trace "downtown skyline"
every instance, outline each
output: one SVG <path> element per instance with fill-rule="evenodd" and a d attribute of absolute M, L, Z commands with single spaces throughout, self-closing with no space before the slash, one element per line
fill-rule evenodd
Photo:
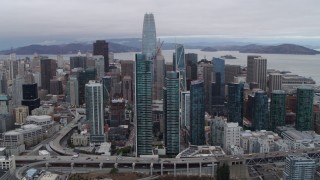
<path fill-rule="evenodd" d="M 249 42 L 267 42 L 271 43 L 284 42 L 304 42 L 311 44 L 320 39 L 319 31 L 320 27 L 316 23 L 320 16 L 318 9 L 320 2 L 315 0 L 309 0 L 305 2 L 296 0 L 292 1 L 286 0 L 280 2 L 275 0 L 264 2 L 249 0 L 240 1 L 231 0 L 227 2 L 216 2 L 205 0 L 199 2 L 187 1 L 154 1 L 141 0 L 135 1 L 104 1 L 98 0 L 90 1 L 48 1 L 31 0 L 26 2 L 20 0 L 16 1 L 2 0 L 0 10 L 4 15 L 0 17 L 0 21 L 3 28 L 0 29 L 0 50 L 32 44 L 58 44 L 72 42 L 84 42 L 96 39 L 102 39 L 136 37 L 141 37 L 141 16 L 146 12 L 152 12 L 156 16 L 158 36 L 167 41 L 172 41 L 186 38 L 193 39 L 220 38 L 230 40 Z"/>

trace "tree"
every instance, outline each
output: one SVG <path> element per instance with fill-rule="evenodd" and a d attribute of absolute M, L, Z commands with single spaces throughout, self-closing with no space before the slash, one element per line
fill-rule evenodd
<path fill-rule="evenodd" d="M 217 172 L 217 180 L 230 180 L 230 170 L 228 165 L 224 163 L 222 166 L 218 167 Z"/>

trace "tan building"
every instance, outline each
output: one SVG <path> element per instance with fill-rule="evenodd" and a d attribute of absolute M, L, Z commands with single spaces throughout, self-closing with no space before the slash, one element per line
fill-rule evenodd
<path fill-rule="evenodd" d="M 14 109 L 14 113 L 15 123 L 20 125 L 25 123 L 26 121 L 27 116 L 29 115 L 29 111 L 28 106 L 20 106 Z"/>
<path fill-rule="evenodd" d="M 89 139 L 90 135 L 87 133 L 81 133 L 83 132 L 79 133 L 81 134 L 75 133 L 71 136 L 71 143 L 75 146 L 87 146 L 89 143 Z"/>

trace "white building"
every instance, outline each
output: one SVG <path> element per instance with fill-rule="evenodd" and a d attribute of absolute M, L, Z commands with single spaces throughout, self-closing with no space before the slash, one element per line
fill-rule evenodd
<path fill-rule="evenodd" d="M 16 165 L 14 156 L 7 157 L 5 156 L 0 156 L 0 169 L 7 170 L 9 170 L 11 174 L 13 174 L 16 168 Z"/>
<path fill-rule="evenodd" d="M 240 147 L 240 133 L 242 128 L 238 125 L 238 123 L 227 122 L 227 119 L 220 117 L 215 117 L 212 121 L 211 125 L 212 143 L 214 145 L 218 145 L 222 147 L 223 147 L 224 151 L 226 151 L 229 155 L 231 152 L 231 146 L 236 146 Z"/>
<path fill-rule="evenodd" d="M 281 147 L 285 149 L 286 147 L 285 143 L 282 141 L 281 137 L 278 136 L 278 134 L 271 131 L 264 131 L 266 130 L 257 131 L 253 132 L 249 130 L 248 130 L 241 132 L 240 139 L 240 145 L 243 149 L 245 153 L 262 153 L 271 152 L 275 151 Z M 277 142 L 277 145 L 274 143 Z"/>
<path fill-rule="evenodd" d="M 34 124 L 40 126 L 42 129 L 42 134 L 46 137 L 44 138 L 49 137 L 54 134 L 58 130 L 56 126 L 54 125 L 54 121 L 53 121 L 51 116 L 45 115 L 42 115 L 38 116 L 28 116 L 26 120 L 26 124 Z"/>
<path fill-rule="evenodd" d="M 317 134 L 313 131 L 297 131 L 296 129 L 292 128 L 281 127 L 282 131 L 281 134 L 283 138 L 288 144 L 290 149 L 297 149 L 308 148 L 312 148 L 315 146 L 315 142 L 317 145 L 320 141 L 320 135 Z"/>

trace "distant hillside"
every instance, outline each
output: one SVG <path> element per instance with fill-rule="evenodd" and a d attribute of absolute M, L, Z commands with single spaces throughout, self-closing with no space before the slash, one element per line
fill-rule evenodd
<path fill-rule="evenodd" d="M 270 54 L 294 54 L 307 55 L 311 55 L 320 54 L 320 52 L 315 50 L 311 49 L 301 46 L 293 44 L 285 44 L 270 46 L 251 44 L 250 45 L 240 46 L 219 46 L 213 47 L 211 48 L 216 49 L 220 51 L 238 51 L 241 53 L 251 53 Z M 205 48 L 201 50 L 205 51 L 207 49 Z"/>
<path fill-rule="evenodd" d="M 41 54 L 74 54 L 78 52 L 80 50 L 82 53 L 91 52 L 93 51 L 93 45 L 89 43 L 69 43 L 71 44 L 53 45 L 31 45 L 17 48 L 13 50 L 16 54 L 20 54 L 23 55 L 36 53 Z M 116 53 L 121 52 L 129 52 L 140 51 L 140 49 L 139 48 L 131 47 L 119 44 L 114 43 L 110 42 L 112 43 L 109 43 L 109 51 L 112 52 Z M 2 50 L 4 51 L 0 51 L 0 54 L 8 54 L 12 51 L 10 50 Z"/>

